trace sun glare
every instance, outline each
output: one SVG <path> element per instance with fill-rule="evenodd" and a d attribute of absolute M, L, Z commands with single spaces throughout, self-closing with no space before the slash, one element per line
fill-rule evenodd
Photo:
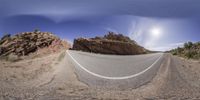
<path fill-rule="evenodd" d="M 151 35 L 154 37 L 159 37 L 161 33 L 161 30 L 158 28 L 153 28 L 151 31 Z"/>

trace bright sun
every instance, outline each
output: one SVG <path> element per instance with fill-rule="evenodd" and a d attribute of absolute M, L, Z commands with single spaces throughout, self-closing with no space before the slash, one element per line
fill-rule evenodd
<path fill-rule="evenodd" d="M 154 37 L 159 37 L 161 33 L 161 30 L 158 28 L 153 28 L 151 31 L 151 35 Z"/>

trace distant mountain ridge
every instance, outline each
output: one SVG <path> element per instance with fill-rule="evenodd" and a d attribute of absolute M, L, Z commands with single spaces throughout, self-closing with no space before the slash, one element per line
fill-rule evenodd
<path fill-rule="evenodd" d="M 108 32 L 108 34 L 107 34 L 102 37 L 98 37 L 86 39 L 87 38 L 79 38 L 75 39 L 73 45 L 72 49 L 74 50 L 78 50 L 88 52 L 100 53 L 104 54 L 108 54 L 125 55 L 130 55 L 141 54 L 148 53 L 149 51 L 141 46 L 140 46 L 133 40 L 132 40 L 128 37 L 121 34 L 117 34 L 113 32 Z"/>

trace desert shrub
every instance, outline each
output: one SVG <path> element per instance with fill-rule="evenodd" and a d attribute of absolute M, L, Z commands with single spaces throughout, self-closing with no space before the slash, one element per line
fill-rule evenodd
<path fill-rule="evenodd" d="M 186 42 L 188 43 L 184 43 L 184 47 L 179 47 L 175 49 L 170 50 L 170 52 L 171 54 L 180 56 L 185 57 L 191 59 L 200 59 L 200 42 L 193 43 L 191 42 Z"/>
<path fill-rule="evenodd" d="M 192 57 L 195 59 L 200 59 L 200 52 L 196 52 L 196 54 Z"/>
<path fill-rule="evenodd" d="M 177 52 L 172 52 L 172 55 L 177 55 Z"/>
<path fill-rule="evenodd" d="M 34 33 L 36 33 L 40 32 L 39 29 L 36 29 L 35 28 Z"/>
<path fill-rule="evenodd" d="M 187 51 L 185 54 L 186 57 L 189 58 L 195 58 L 195 57 L 198 53 L 195 51 Z"/>
<path fill-rule="evenodd" d="M 178 47 L 176 50 L 177 54 L 181 54 L 184 50 L 183 48 Z"/>
<path fill-rule="evenodd" d="M 130 39 L 129 37 L 125 36 L 122 34 L 117 34 L 113 32 L 110 32 L 103 37 L 106 39 L 107 39 L 115 41 L 127 42 L 132 43 L 137 43 L 135 41 Z"/>
<path fill-rule="evenodd" d="M 184 48 L 188 49 L 192 48 L 193 44 L 192 42 L 186 42 L 188 43 L 184 43 Z"/>
<path fill-rule="evenodd" d="M 198 43 L 195 45 L 200 46 L 200 42 L 196 42 Z"/>

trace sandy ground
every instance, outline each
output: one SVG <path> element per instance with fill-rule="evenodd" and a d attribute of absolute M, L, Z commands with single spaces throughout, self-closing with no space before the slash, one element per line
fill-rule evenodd
<path fill-rule="evenodd" d="M 74 71 L 75 70 L 73 65 L 70 61 L 68 56 L 65 55 L 65 52 L 61 52 L 59 53 L 53 54 L 41 57 L 37 57 L 32 59 L 28 59 L 15 62 L 0 61 L 0 100 L 145 100 L 166 99 L 170 100 L 187 99 L 200 99 L 200 61 L 194 61 L 171 56 L 170 54 L 165 54 L 160 68 L 157 74 L 152 81 L 138 88 L 134 89 L 120 90 L 114 89 L 110 89 L 92 88 L 83 83 L 79 81 Z"/>

